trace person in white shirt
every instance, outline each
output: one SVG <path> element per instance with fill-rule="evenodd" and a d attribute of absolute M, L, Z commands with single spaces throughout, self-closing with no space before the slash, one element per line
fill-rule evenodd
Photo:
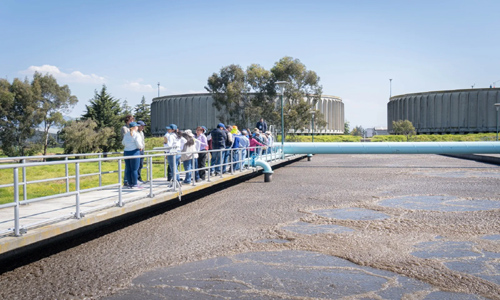
<path fill-rule="evenodd" d="M 176 154 L 180 151 L 180 139 L 177 133 L 177 127 L 175 124 L 171 124 L 165 128 L 168 130 L 164 137 L 164 147 L 171 147 L 167 152 L 168 169 L 168 173 L 167 177 L 168 181 L 171 181 L 173 177 L 173 172 L 174 168 L 178 169 L 180 162 L 180 154 Z M 177 170 L 176 181 L 180 181 L 180 176 Z"/>
<path fill-rule="evenodd" d="M 124 146 L 124 156 L 136 156 L 140 155 L 140 151 L 144 149 L 144 144 L 142 139 L 138 131 L 138 124 L 135 122 L 129 122 L 129 132 L 125 133 L 122 142 Z M 134 188 L 142 188 L 138 183 L 138 171 L 140 159 L 138 157 L 136 158 L 125 159 L 125 179 L 129 187 Z"/>

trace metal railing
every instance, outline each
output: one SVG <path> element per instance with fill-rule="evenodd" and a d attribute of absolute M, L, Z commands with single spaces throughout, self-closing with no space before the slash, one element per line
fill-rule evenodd
<path fill-rule="evenodd" d="M 115 206 L 122 207 L 125 203 L 123 196 L 124 191 L 129 190 L 123 188 L 123 164 L 126 159 L 131 159 L 130 155 L 124 157 L 122 152 L 67 155 L 55 156 L 63 160 L 40 162 L 25 162 L 29 160 L 39 160 L 43 158 L 53 158 L 54 156 L 34 157 L 25 157 L 7 158 L 1 160 L 21 160 L 21 163 L 7 164 L 0 164 L 0 170 L 11 169 L 13 176 L 12 183 L 2 184 L 0 188 L 7 188 L 12 187 L 14 190 L 12 202 L 0 205 L 0 209 L 13 208 L 13 218 L 0 220 L 0 224 L 10 223 L 14 226 L 5 230 L 0 230 L 0 236 L 11 235 L 20 236 L 30 228 L 34 228 L 49 223 L 72 218 L 80 219 L 87 213 Z M 132 158 L 144 158 L 148 182 L 142 186 L 150 188 L 147 197 L 154 197 L 153 190 L 154 185 L 157 193 L 166 192 L 179 192 L 179 200 L 182 194 L 181 183 L 177 181 L 177 174 L 183 175 L 185 180 L 187 172 L 191 173 L 191 185 L 196 185 L 196 173 L 202 170 L 206 170 L 206 181 L 210 181 L 211 171 L 224 170 L 233 174 L 237 171 L 243 172 L 244 168 L 250 168 L 252 159 L 256 156 L 266 161 L 275 161 L 282 158 L 280 145 L 271 148 L 258 147 L 210 150 L 198 152 L 183 152 L 189 154 L 207 152 L 207 164 L 201 168 L 196 167 L 196 160 L 193 155 L 191 169 L 181 171 L 181 168 L 173 168 L 172 181 L 165 186 L 160 186 L 159 177 L 153 178 L 153 158 L 163 157 L 164 175 L 162 179 L 167 178 L 167 156 L 180 155 L 184 153 L 165 153 L 159 150 L 147 151 L 147 154 L 136 156 Z M 27 224 L 20 225 L 21 220 L 26 219 L 34 214 L 40 214 L 44 212 L 38 212 L 22 217 L 20 213 L 24 205 L 68 196 L 75 197 L 73 204 L 65 207 L 66 211 L 71 208 L 71 213 L 66 213 Z M 64 192 L 29 199 L 27 187 L 31 184 L 44 183 L 53 181 L 65 181 L 66 188 Z M 65 177 L 47 178 L 28 181 L 25 171 L 29 168 L 50 165 L 64 165 Z M 117 189 L 117 195 L 111 202 L 85 209 L 83 205 L 97 200 L 89 200 L 83 201 L 80 197 L 83 193 L 105 189 Z M 82 189 L 80 185 L 81 178 L 99 176 L 98 186 Z M 98 162 L 98 172 L 81 174 L 80 170 L 81 164 Z M 118 173 L 117 183 L 103 185 L 101 176 L 113 173 Z M 117 162 L 117 170 L 103 171 L 102 162 L 113 162 Z M 220 162 L 212 165 L 210 157 L 218 155 L 222 158 Z M 127 202 L 143 199 L 144 195 L 128 198 Z M 69 157 L 87 157 L 90 156 L 98 156 L 93 158 L 69 160 Z M 75 174 L 70 176 L 69 167 L 73 163 L 75 167 Z M 255 154 L 253 158 L 247 154 L 244 158 L 242 153 L 248 153 L 253 148 Z M 19 171 L 22 171 L 22 180 L 19 180 Z M 74 184 L 74 189 L 70 190 L 70 182 Z M 112 154 L 121 156 L 103 157 Z M 20 194 L 21 187 L 23 192 L 22 200 Z M 219 172 L 222 178 L 223 172 Z"/>

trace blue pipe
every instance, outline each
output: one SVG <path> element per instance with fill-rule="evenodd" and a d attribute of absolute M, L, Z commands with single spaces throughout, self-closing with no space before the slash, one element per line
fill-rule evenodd
<path fill-rule="evenodd" d="M 344 142 L 320 143 L 289 143 L 284 143 L 284 153 L 287 154 L 458 154 L 485 153 L 496 154 L 500 153 L 500 142 L 372 142 L 365 143 L 363 142 L 356 142 L 352 143 Z"/>

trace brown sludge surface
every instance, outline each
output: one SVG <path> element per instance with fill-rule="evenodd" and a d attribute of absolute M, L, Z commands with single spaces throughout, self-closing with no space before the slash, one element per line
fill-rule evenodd
<path fill-rule="evenodd" d="M 500 167 L 435 155 L 315 155 L 310 163 L 305 159 L 274 171 L 272 183 L 264 183 L 263 175 L 163 214 L 4 274 L 0 276 L 0 299 L 98 299 L 130 286 L 133 279 L 147 271 L 162 267 L 177 266 L 185 263 L 249 252 L 295 250 L 314 252 L 346 259 L 356 264 L 393 272 L 423 281 L 441 291 L 467 293 L 492 299 L 500 299 L 500 286 L 493 282 L 450 269 L 437 258 L 422 258 L 412 254 L 420 243 L 439 241 L 473 241 L 480 249 L 500 254 L 500 244 L 480 237 L 500 234 L 500 209 L 455 212 L 437 211 L 382 206 L 378 203 L 385 199 L 409 196 L 451 196 L 466 200 L 485 200 L 500 201 Z M 312 213 L 314 209 L 357 208 L 368 209 L 387 214 L 390 218 L 375 220 L 348 220 L 328 218 Z M 300 234 L 282 228 L 297 221 L 315 224 L 332 224 L 352 228 L 352 232 L 333 234 Z M 285 239 L 288 243 L 255 243 L 263 239 Z M 441 176 L 447 172 L 466 172 L 469 176 Z"/>

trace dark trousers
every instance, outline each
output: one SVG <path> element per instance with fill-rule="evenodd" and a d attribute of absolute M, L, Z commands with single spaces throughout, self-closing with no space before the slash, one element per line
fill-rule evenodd
<path fill-rule="evenodd" d="M 198 169 L 205 168 L 206 166 L 207 156 L 207 152 L 199 152 L 198 155 L 197 163 L 197 167 Z M 206 180 L 205 179 L 206 170 L 199 170 L 198 172 L 199 176 L 202 180 Z"/>

